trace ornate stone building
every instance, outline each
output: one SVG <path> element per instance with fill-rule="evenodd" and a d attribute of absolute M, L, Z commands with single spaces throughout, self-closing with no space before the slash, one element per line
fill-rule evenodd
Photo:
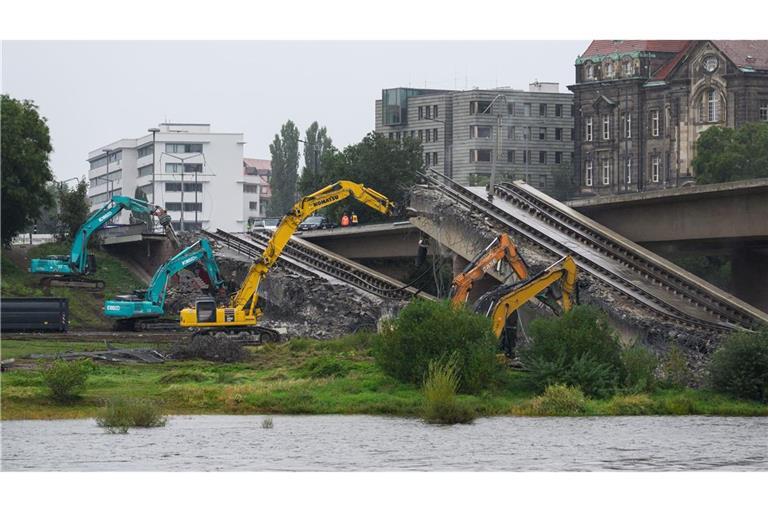
<path fill-rule="evenodd" d="M 749 122 L 768 121 L 768 41 L 659 41 L 629 40 L 617 41 L 595 40 L 575 62 L 576 83 L 568 87 L 574 93 L 575 157 L 577 180 L 582 194 L 611 194 L 680 186 L 693 181 L 692 161 L 695 153 L 695 143 L 700 133 L 712 126 L 736 127 Z"/>

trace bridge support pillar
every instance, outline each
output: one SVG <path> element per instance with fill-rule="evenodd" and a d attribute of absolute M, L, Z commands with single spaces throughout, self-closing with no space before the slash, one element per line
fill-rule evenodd
<path fill-rule="evenodd" d="M 732 271 L 734 294 L 741 299 L 759 309 L 768 312 L 768 254 L 758 249 L 741 248 L 732 250 Z"/>

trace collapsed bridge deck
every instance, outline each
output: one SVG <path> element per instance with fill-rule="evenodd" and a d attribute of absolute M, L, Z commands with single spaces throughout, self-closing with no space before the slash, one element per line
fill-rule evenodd
<path fill-rule="evenodd" d="M 589 219 L 522 182 L 506 183 L 494 187 L 492 201 L 488 200 L 485 188 L 466 188 L 435 172 L 422 174 L 426 182 L 425 189 L 434 193 L 432 198 L 425 197 L 416 189 L 412 195 L 412 207 L 418 216 L 411 220 L 425 230 L 425 222 L 419 222 L 419 216 L 428 217 L 435 201 L 448 201 L 492 220 L 494 224 L 524 238 L 539 248 L 557 257 L 572 254 L 580 269 L 646 310 L 670 323 L 701 332 L 725 333 L 742 328 L 752 329 L 768 322 L 768 315 L 730 295 Z"/>

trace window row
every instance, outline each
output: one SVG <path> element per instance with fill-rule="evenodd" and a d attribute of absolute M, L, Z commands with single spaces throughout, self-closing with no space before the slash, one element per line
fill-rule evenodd
<path fill-rule="evenodd" d="M 153 164 L 152 164 L 144 166 L 138 168 L 138 176 L 141 177 L 151 175 L 153 174 L 154 168 Z"/>
<path fill-rule="evenodd" d="M 426 152 L 424 155 L 424 162 L 426 166 L 434 165 L 438 165 L 439 164 L 438 153 L 436 152 Z"/>
<path fill-rule="evenodd" d="M 410 133 L 405 131 L 399 132 L 390 132 L 388 136 L 390 140 L 397 140 L 399 141 L 409 136 L 412 138 L 416 138 L 422 142 L 439 142 L 439 133 L 437 128 L 433 128 L 435 129 L 410 130 Z"/>
<path fill-rule="evenodd" d="M 184 192 L 202 192 L 203 188 L 203 183 L 184 183 L 183 188 Z M 166 182 L 165 185 L 165 192 L 178 192 L 182 191 L 182 183 L 178 182 Z"/>
<path fill-rule="evenodd" d="M 549 140 L 548 134 L 552 134 L 555 141 L 564 141 L 564 130 L 569 130 L 570 138 L 569 140 L 574 140 L 575 133 L 573 128 L 566 129 L 560 128 L 554 128 L 541 127 L 535 128 L 536 138 L 539 140 Z M 507 138 L 511 140 L 532 140 L 532 131 L 535 129 L 531 127 L 521 127 L 511 126 L 507 128 Z"/>
<path fill-rule="evenodd" d="M 590 160 L 585 161 L 585 186 L 590 187 L 595 186 L 595 167 L 599 164 L 600 180 L 600 184 L 604 186 L 611 184 L 612 176 L 612 159 L 606 158 L 600 160 L 597 164 Z M 660 155 L 652 155 L 649 161 L 649 179 L 651 183 L 659 183 L 662 173 L 662 159 Z M 624 159 L 622 176 L 624 184 L 631 184 L 634 162 L 631 156 Z"/>
<path fill-rule="evenodd" d="M 202 153 L 203 144 L 198 143 L 166 143 L 166 153 Z"/>
<path fill-rule="evenodd" d="M 527 164 L 531 163 L 548 164 L 552 163 L 557 164 L 564 163 L 564 152 L 556 151 L 557 152 L 538 151 L 534 153 L 530 150 L 507 150 L 506 163 L 518 163 Z M 492 162 L 492 149 L 474 149 L 470 151 L 469 162 Z M 532 154 L 536 154 L 536 161 L 532 160 Z M 571 161 L 573 158 L 573 152 L 570 153 Z"/>
<path fill-rule="evenodd" d="M 619 61 L 615 61 L 609 58 L 599 62 L 586 61 L 583 65 L 583 80 L 605 80 L 619 78 L 628 78 L 638 75 L 640 64 L 639 60 L 627 57 Z"/>
<path fill-rule="evenodd" d="M 90 179 L 90 186 L 92 187 L 105 184 L 109 186 L 113 182 L 120 181 L 122 178 L 122 170 L 116 170 L 104 175 L 100 176 Z"/>
<path fill-rule="evenodd" d="M 119 188 L 114 190 L 99 194 L 94 195 L 90 197 L 91 204 L 98 204 L 106 202 L 116 195 L 121 195 L 123 189 Z"/>
<path fill-rule="evenodd" d="M 257 184 L 243 184 L 243 192 L 246 193 L 251 193 L 258 194 L 260 191 L 260 186 Z"/>
<path fill-rule="evenodd" d="M 188 212 L 202 211 L 202 203 L 192 203 L 184 202 L 183 206 L 183 211 Z M 165 202 L 165 209 L 168 211 L 182 211 L 182 203 L 178 202 Z"/>
<path fill-rule="evenodd" d="M 181 173 L 183 168 L 183 173 L 199 173 L 203 172 L 203 163 L 165 163 L 165 172 L 170 174 L 177 173 Z"/>
<path fill-rule="evenodd" d="M 108 156 L 106 154 L 103 156 L 96 159 L 90 161 L 90 170 L 103 166 L 108 164 L 106 163 L 111 163 L 120 161 L 122 157 L 122 150 L 117 150 L 119 151 L 110 152 Z"/>
<path fill-rule="evenodd" d="M 612 136 L 612 114 L 603 114 L 600 118 L 600 135 L 602 140 L 610 140 Z M 621 126 L 623 139 L 632 139 L 632 113 L 621 114 Z M 586 142 L 590 142 L 594 141 L 594 121 L 592 116 L 585 117 L 585 125 L 584 138 Z M 659 110 L 651 111 L 651 124 L 650 129 L 653 136 L 659 136 Z"/>
<path fill-rule="evenodd" d="M 419 120 L 424 119 L 433 119 L 439 117 L 439 105 L 428 105 L 426 106 L 419 106 L 417 109 L 417 116 Z"/>
<path fill-rule="evenodd" d="M 140 158 L 153 154 L 153 146 L 154 145 L 150 144 L 141 147 L 137 149 L 137 158 Z"/>

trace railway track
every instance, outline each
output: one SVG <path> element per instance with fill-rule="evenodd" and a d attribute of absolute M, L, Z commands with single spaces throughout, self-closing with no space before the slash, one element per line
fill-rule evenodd
<path fill-rule="evenodd" d="M 417 295 L 429 298 L 429 296 L 418 290 L 319 247 L 309 242 L 293 237 L 285 247 L 277 263 L 302 275 L 314 275 L 329 276 L 379 297 L 387 299 L 408 300 Z M 214 232 L 204 232 L 205 235 L 234 250 L 253 259 L 260 257 L 270 240 L 270 234 L 266 232 L 258 232 L 252 235 L 240 236 L 218 230 Z"/>
<path fill-rule="evenodd" d="M 494 202 L 487 200 L 484 190 L 470 190 L 437 173 L 422 173 L 428 184 L 469 209 L 491 217 L 556 256 L 572 255 L 581 270 L 587 272 L 644 308 L 673 323 L 705 333 L 723 333 L 742 328 L 752 329 L 768 322 L 768 316 L 608 230 L 523 183 L 504 183 L 494 187 Z"/>

